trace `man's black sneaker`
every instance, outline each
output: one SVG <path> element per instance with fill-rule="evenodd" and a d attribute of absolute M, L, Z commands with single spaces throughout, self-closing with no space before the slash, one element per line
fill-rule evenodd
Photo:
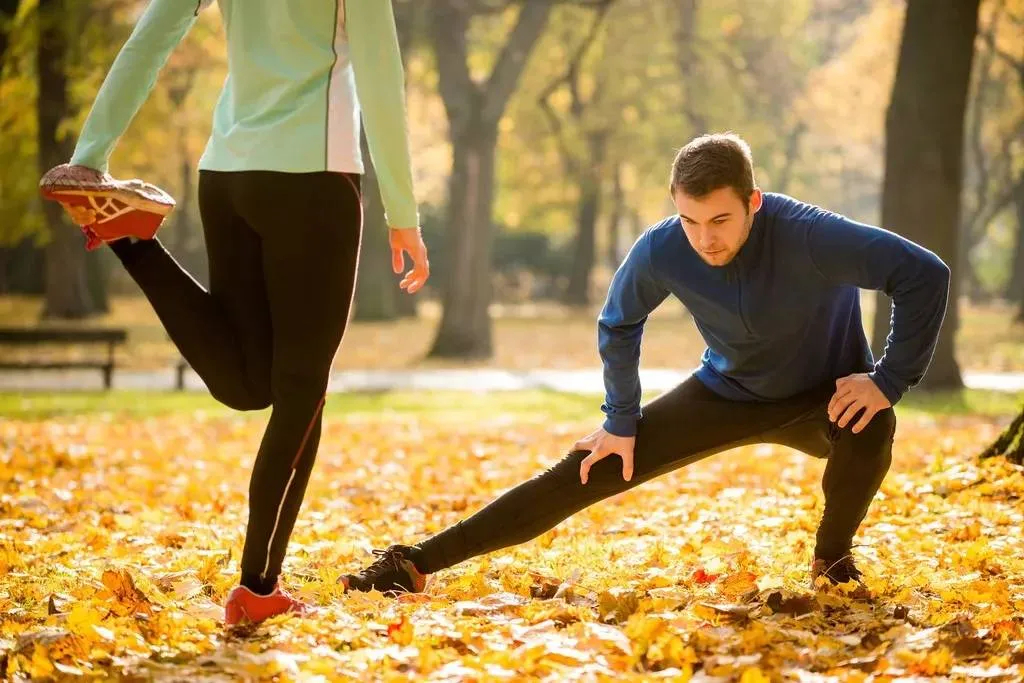
<path fill-rule="evenodd" d="M 344 575 L 339 580 L 345 587 L 346 591 L 353 590 L 367 592 L 375 590 L 385 593 L 421 593 L 425 588 L 427 576 L 417 569 L 411 558 L 415 551 L 411 546 L 393 545 L 385 550 L 374 549 L 372 553 L 378 557 L 371 565 L 357 574 Z"/>
<path fill-rule="evenodd" d="M 850 598 L 866 600 L 871 598 L 871 593 L 862 581 L 862 574 L 856 566 L 852 556 L 847 554 L 837 560 L 828 560 L 820 558 L 815 558 L 812 564 L 811 573 L 812 587 L 816 587 L 818 577 L 823 576 L 833 585 L 841 585 L 853 582 L 857 585 L 852 590 L 844 591 Z"/>

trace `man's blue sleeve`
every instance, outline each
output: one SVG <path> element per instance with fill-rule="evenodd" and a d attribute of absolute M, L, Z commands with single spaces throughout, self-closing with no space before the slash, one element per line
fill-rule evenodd
<path fill-rule="evenodd" d="M 807 235 L 810 258 L 826 281 L 882 291 L 893 299 L 889 333 L 883 355 L 875 364 L 871 377 L 891 404 L 896 404 L 907 390 L 922 379 L 931 361 L 945 314 L 949 289 L 950 273 L 948 266 L 931 251 L 894 233 L 850 220 L 840 215 L 819 209 Z"/>
<path fill-rule="evenodd" d="M 669 293 L 658 281 L 652 266 L 650 235 L 648 231 L 638 239 L 613 277 L 605 304 L 598 320 L 598 333 L 599 349 L 603 364 L 606 395 L 602 410 L 606 416 L 604 428 L 609 433 L 620 436 L 633 436 L 636 432 L 636 424 L 641 415 L 641 390 L 639 378 L 640 348 L 644 325 L 649 314 L 662 303 Z"/>

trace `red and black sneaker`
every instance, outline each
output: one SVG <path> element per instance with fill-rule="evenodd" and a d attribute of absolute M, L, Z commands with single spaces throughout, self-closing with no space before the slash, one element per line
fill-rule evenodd
<path fill-rule="evenodd" d="M 374 549 L 372 553 L 378 557 L 371 565 L 357 574 L 344 575 L 339 580 L 345 587 L 346 591 L 353 590 L 368 592 L 374 590 L 389 594 L 406 593 L 418 593 L 425 590 L 427 575 L 419 571 L 411 558 L 415 551 L 411 546 L 393 545 L 385 550 Z"/>
<path fill-rule="evenodd" d="M 832 586 L 849 586 L 850 590 L 841 589 L 849 597 L 860 600 L 868 600 L 873 596 L 862 580 L 862 573 L 857 567 L 851 555 L 847 554 L 836 560 L 828 560 L 816 557 L 812 563 L 811 572 L 812 587 L 817 587 L 819 577 L 825 577 Z"/>
<path fill-rule="evenodd" d="M 244 586 L 237 586 L 229 593 L 225 606 L 225 625 L 232 626 L 245 623 L 258 623 L 275 616 L 287 613 L 292 613 L 302 616 L 308 616 L 314 613 L 313 608 L 286 593 L 277 585 L 272 593 L 268 595 L 260 595 Z"/>
<path fill-rule="evenodd" d="M 84 166 L 63 164 L 48 171 L 40 181 L 40 193 L 45 198 L 59 202 L 75 223 L 81 227 L 87 238 L 86 249 L 93 250 L 105 242 L 127 237 L 152 240 L 165 217 L 174 209 L 175 201 L 168 193 L 153 185 L 136 179 L 124 181 L 115 179 L 108 174 Z"/>

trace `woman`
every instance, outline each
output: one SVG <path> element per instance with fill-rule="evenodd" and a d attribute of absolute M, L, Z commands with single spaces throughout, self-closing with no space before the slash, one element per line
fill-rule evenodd
<path fill-rule="evenodd" d="M 399 285 L 411 295 L 421 288 L 429 276 L 428 256 L 420 235 L 412 183 L 404 103 L 404 78 L 390 0 L 219 0 L 228 42 L 228 75 L 215 110 L 212 135 L 200 161 L 199 202 L 209 263 L 210 288 L 207 292 L 184 271 L 152 235 L 173 202 L 151 185 L 115 182 L 106 172 L 110 152 L 151 90 L 160 69 L 209 1 L 151 0 L 117 58 L 97 95 L 70 163 L 53 170 L 43 179 L 43 194 L 62 202 L 95 243 L 106 242 L 147 296 L 175 344 L 218 400 L 241 411 L 274 407 L 251 474 L 249 515 L 239 585 L 227 596 L 225 623 L 257 622 L 284 612 L 306 613 L 307 607 L 281 589 L 277 579 L 316 455 L 329 370 L 346 326 L 353 294 L 362 222 L 360 180 L 363 169 L 359 143 L 361 113 L 388 220 L 393 269 L 401 273 L 406 252 L 415 264 Z"/>

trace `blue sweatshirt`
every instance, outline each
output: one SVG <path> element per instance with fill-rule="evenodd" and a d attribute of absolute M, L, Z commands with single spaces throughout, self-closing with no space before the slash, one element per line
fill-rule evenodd
<path fill-rule="evenodd" d="M 891 232 L 864 224 L 780 194 L 765 193 L 761 210 L 755 216 L 749 237 L 731 263 L 716 268 L 705 263 L 689 244 L 678 215 L 667 219 L 643 232 L 615 274 L 599 322 L 599 347 L 604 367 L 606 431 L 619 436 L 634 436 L 640 413 L 641 389 L 638 375 L 641 339 L 647 316 L 671 294 L 688 308 L 707 346 L 695 376 L 711 390 L 728 399 L 744 401 L 771 401 L 784 399 L 854 373 L 867 372 L 892 405 L 922 378 L 931 360 L 945 313 L 950 273 L 948 267 L 932 252 Z M 875 364 L 862 325 L 858 288 L 880 290 L 893 298 L 891 329 L 882 358 Z"/>

